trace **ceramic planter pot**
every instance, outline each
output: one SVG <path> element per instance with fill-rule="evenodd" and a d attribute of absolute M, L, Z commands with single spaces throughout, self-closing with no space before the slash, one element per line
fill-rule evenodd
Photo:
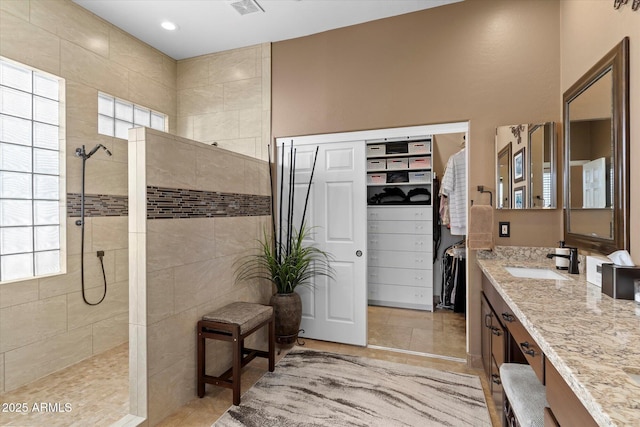
<path fill-rule="evenodd" d="M 274 307 L 275 315 L 275 335 L 276 343 L 283 347 L 293 346 L 296 342 L 300 328 L 302 310 L 301 297 L 295 292 L 287 294 L 275 294 L 271 297 L 270 304 Z"/>

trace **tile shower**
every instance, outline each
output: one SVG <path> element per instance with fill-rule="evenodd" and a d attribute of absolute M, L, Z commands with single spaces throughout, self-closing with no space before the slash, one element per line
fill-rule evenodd
<path fill-rule="evenodd" d="M 67 274 L 0 285 L 0 394 L 9 392 L 51 373 L 127 342 L 129 337 L 128 151 L 127 141 L 97 134 L 97 93 L 101 91 L 168 114 L 169 132 L 209 143 L 216 141 L 220 146 L 256 157 L 266 156 L 262 146 L 269 134 L 270 100 L 269 70 L 270 52 L 269 44 L 199 57 L 191 60 L 176 61 L 157 51 L 67 0 L 41 1 L 0 2 L 0 55 L 64 78 L 66 87 L 65 106 L 67 220 Z M 93 157 L 87 168 L 87 211 L 85 245 L 85 262 L 88 299 L 100 298 L 102 273 L 95 251 L 104 249 L 108 294 L 103 303 L 95 307 L 85 306 L 80 295 L 80 230 L 75 224 L 80 190 L 81 163 L 73 152 L 82 145 L 90 147 L 102 143 L 113 153 L 113 157 Z M 180 187 L 180 177 L 176 176 L 170 188 Z"/>

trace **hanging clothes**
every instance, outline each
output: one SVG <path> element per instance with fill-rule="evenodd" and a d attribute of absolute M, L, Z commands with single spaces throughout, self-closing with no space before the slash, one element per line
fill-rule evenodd
<path fill-rule="evenodd" d="M 466 310 L 466 255 L 465 242 L 462 241 L 451 246 L 445 250 L 442 261 L 442 273 L 443 285 L 441 297 L 441 303 L 437 306 L 440 308 L 452 309 L 455 313 L 464 313 Z"/>
<path fill-rule="evenodd" d="M 466 170 L 466 159 L 465 150 L 464 148 L 450 157 L 448 161 L 441 185 L 441 194 L 447 197 L 449 216 L 451 235 L 466 235 L 467 230 L 466 217 L 467 211 Z"/>

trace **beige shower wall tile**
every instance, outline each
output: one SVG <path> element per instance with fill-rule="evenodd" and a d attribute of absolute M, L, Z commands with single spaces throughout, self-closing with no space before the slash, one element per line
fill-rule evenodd
<path fill-rule="evenodd" d="M 236 153 L 251 157 L 256 157 L 256 138 L 245 138 L 241 139 L 226 140 L 218 141 L 218 147 Z"/>
<path fill-rule="evenodd" d="M 204 301 L 212 300 L 216 298 L 224 289 L 228 289 L 233 283 L 233 266 L 229 259 L 223 258 L 216 258 L 177 267 L 175 267 L 174 289 L 175 301 L 175 311 L 179 312 L 196 307 Z"/>
<path fill-rule="evenodd" d="M 81 226 L 76 225 L 76 221 L 80 219 L 79 217 L 66 217 L 67 255 L 79 255 L 81 250 Z M 92 252 L 92 218 L 85 218 L 84 253 Z M 70 273 L 70 267 L 68 264 L 67 268 L 67 272 Z"/>
<path fill-rule="evenodd" d="M 236 254 L 246 254 L 247 248 L 252 248 L 257 247 L 258 243 L 257 241 L 261 236 L 257 227 L 257 221 L 256 217 L 223 217 L 219 218 L 215 218 L 215 225 L 216 257 L 221 257 Z"/>
<path fill-rule="evenodd" d="M 129 253 L 128 249 L 120 249 L 115 251 L 115 282 L 128 281 L 129 277 L 129 272 L 128 274 L 129 266 Z M 128 237 L 127 239 L 127 245 L 128 243 Z"/>
<path fill-rule="evenodd" d="M 193 189 L 196 182 L 196 175 L 195 170 L 196 158 L 194 145 L 178 142 L 172 137 L 168 135 L 159 135 L 148 132 L 146 136 L 146 184 L 150 186 L 156 186 L 174 188 L 186 188 Z"/>
<path fill-rule="evenodd" d="M 71 365 L 91 356 L 92 342 L 91 325 L 83 328 L 78 329 L 5 353 L 5 390 L 10 391 L 50 373 Z"/>
<path fill-rule="evenodd" d="M 196 166 L 195 170 L 196 176 L 196 188 L 211 191 L 222 191 L 228 193 L 241 193 L 244 189 L 245 176 L 244 175 L 244 161 L 242 157 L 231 154 L 217 147 L 211 147 L 203 146 L 197 149 Z"/>
<path fill-rule="evenodd" d="M 4 0 L 0 2 L 0 9 L 9 13 L 28 22 L 29 18 L 29 2 L 22 0 Z"/>
<path fill-rule="evenodd" d="M 129 99 L 129 72 L 126 68 L 95 53 L 69 42 L 61 40 L 61 76 L 67 79 L 76 80 L 86 85 L 107 93 L 111 95 L 125 99 Z"/>
<path fill-rule="evenodd" d="M 249 109 L 257 108 L 258 109 L 262 109 L 262 81 L 260 77 L 230 82 L 224 84 L 224 105 L 225 111 Z"/>
<path fill-rule="evenodd" d="M 147 278 L 147 324 L 149 325 L 167 318 L 182 310 L 175 310 L 174 281 L 174 268 L 169 268 L 148 273 Z"/>
<path fill-rule="evenodd" d="M 107 290 L 106 297 L 100 304 L 93 306 L 88 305 L 83 301 L 81 292 L 76 292 L 68 295 L 68 321 L 69 329 L 72 329 L 99 322 L 119 315 L 126 314 L 128 310 L 128 282 L 117 282 L 119 283 L 107 284 Z M 102 298 L 104 291 L 102 287 L 85 289 L 85 296 L 90 303 L 96 303 Z"/>
<path fill-rule="evenodd" d="M 198 141 L 217 141 L 238 138 L 239 132 L 239 115 L 238 111 L 225 111 L 225 112 L 205 114 L 194 116 L 193 122 L 194 130 L 194 139 Z"/>
<path fill-rule="evenodd" d="M 105 57 L 109 56 L 109 31 L 110 25 L 103 21 L 87 10 L 67 1 L 30 1 L 30 19 L 31 23 L 49 31 L 63 39 L 83 47 Z"/>
<path fill-rule="evenodd" d="M 38 299 L 38 282 L 37 278 L 32 280 L 22 281 L 11 283 L 2 284 L 0 287 L 0 308 L 3 308 L 35 301 Z"/>
<path fill-rule="evenodd" d="M 210 59 L 209 76 L 209 83 L 222 83 L 254 78 L 260 76 L 260 65 L 259 67 L 260 47 L 248 47 L 209 55 Z"/>
<path fill-rule="evenodd" d="M 245 188 L 242 192 L 246 194 L 252 194 L 270 196 L 271 194 L 269 170 L 269 163 L 262 161 L 255 161 L 247 159 L 245 162 L 245 171 L 246 181 Z M 274 178 L 275 180 L 275 173 Z"/>
<path fill-rule="evenodd" d="M 53 34 L 27 22 L 7 12 L 0 10 L 0 51 L 0 55 L 53 74 L 60 75 L 60 39 Z"/>
<path fill-rule="evenodd" d="M 216 253 L 216 241 L 214 237 L 214 218 L 197 218 L 195 219 L 159 219 L 147 221 L 147 273 L 209 259 Z"/>
<path fill-rule="evenodd" d="M 154 375 L 150 376 L 149 381 L 149 425 L 155 425 L 168 416 L 193 399 L 196 394 L 196 381 L 195 374 L 196 370 L 195 361 L 195 357 L 183 357 L 170 366 Z"/>
<path fill-rule="evenodd" d="M 147 330 L 148 366 L 148 374 L 152 376 L 168 368 L 182 359 L 185 358 L 195 359 L 195 326 L 198 320 L 195 308 L 174 315 L 149 326 Z"/>
<path fill-rule="evenodd" d="M 262 111 L 259 109 L 246 109 L 239 111 L 239 138 L 260 138 L 262 135 L 262 129 L 263 125 L 262 120 Z"/>
<path fill-rule="evenodd" d="M 181 137 L 190 139 L 195 140 L 193 135 L 194 131 L 193 122 L 194 124 L 194 118 L 190 116 L 184 117 L 177 117 L 176 130 L 176 134 Z"/>
<path fill-rule="evenodd" d="M 38 341 L 51 336 L 63 333 L 67 330 L 67 301 L 66 296 L 59 296 L 0 309 L 0 335 L 2 339 L 0 343 L 0 352 L 6 352 Z"/>
<path fill-rule="evenodd" d="M 123 249 L 128 247 L 128 217 L 123 216 L 117 217 L 92 217 L 92 251 L 95 255 L 95 251 L 102 250 L 106 251 L 110 250 Z"/>
<path fill-rule="evenodd" d="M 70 79 L 66 83 L 66 138 L 81 138 L 80 145 L 87 143 L 97 137 L 97 104 L 98 90 L 94 88 Z M 75 145 L 73 145 L 73 150 L 68 148 L 67 155 L 74 155 Z"/>
<path fill-rule="evenodd" d="M 179 117 L 192 116 L 201 114 L 221 112 L 224 108 L 223 99 L 223 88 L 222 84 L 216 84 L 214 85 L 202 86 L 193 88 L 189 88 L 178 91 L 177 100 L 177 113 Z"/>
<path fill-rule="evenodd" d="M 81 259 L 79 254 L 75 255 L 71 255 L 67 257 L 67 274 L 52 276 L 39 279 L 39 295 L 40 299 L 81 291 L 81 284 L 80 263 Z M 100 261 L 95 255 L 85 254 L 84 266 L 85 268 L 85 289 L 99 288 L 102 289 L 104 283 Z M 105 274 L 108 284 L 113 283 L 115 275 L 114 271 L 115 257 L 113 251 L 106 251 L 104 259 Z"/>
<path fill-rule="evenodd" d="M 177 61 L 177 89 L 180 90 L 209 85 L 209 66 L 210 60 L 209 56 L 202 56 L 200 57 Z"/>
<path fill-rule="evenodd" d="M 98 354 L 115 347 L 128 341 L 128 333 L 129 329 L 128 318 L 128 312 L 126 312 L 116 316 L 97 322 L 92 325 L 92 334 L 93 354 Z"/>
<path fill-rule="evenodd" d="M 152 109 L 174 117 L 177 113 L 176 109 L 177 101 L 176 91 L 172 87 L 168 87 L 163 84 L 148 78 L 145 74 L 131 71 L 129 73 L 129 94 L 127 100 L 139 105 Z"/>
<path fill-rule="evenodd" d="M 86 163 L 85 180 L 85 188 L 86 194 L 99 194 L 120 195 L 124 196 L 128 194 L 128 180 L 127 182 L 128 171 L 127 164 L 113 160 L 103 152 L 98 152 Z M 73 163 L 70 159 L 67 163 L 67 192 L 76 193 L 80 193 L 82 186 L 82 162 L 75 158 Z"/>
<path fill-rule="evenodd" d="M 141 74 L 165 86 L 175 89 L 175 72 L 176 65 L 175 61 L 143 42 L 133 37 L 129 34 L 117 28 L 112 27 L 110 30 L 110 50 L 109 55 L 110 59 L 122 65 L 131 70 Z"/>
<path fill-rule="evenodd" d="M 261 59 L 262 71 L 262 110 L 270 110 L 271 108 L 271 57 L 265 57 Z"/>

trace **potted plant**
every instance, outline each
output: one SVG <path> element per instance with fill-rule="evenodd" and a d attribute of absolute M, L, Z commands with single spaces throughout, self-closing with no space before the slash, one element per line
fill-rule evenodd
<path fill-rule="evenodd" d="M 284 186 L 285 177 L 284 170 L 284 146 L 283 146 L 278 223 L 276 228 L 275 204 L 273 178 L 271 171 L 271 156 L 269 156 L 270 176 L 272 192 L 272 230 L 265 230 L 263 239 L 259 243 L 256 253 L 242 258 L 236 270 L 236 281 L 252 280 L 265 281 L 273 286 L 275 291 L 269 303 L 274 307 L 275 315 L 276 341 L 280 346 L 291 346 L 297 341 L 302 315 L 302 305 L 300 295 L 295 291 L 298 286 L 310 286 L 312 278 L 316 276 L 332 277 L 333 270 L 330 264 L 331 256 L 327 253 L 314 246 L 306 244 L 305 240 L 311 231 L 305 222 L 306 211 L 316 160 L 314 160 L 299 228 L 294 226 L 293 215 L 295 200 L 294 188 L 295 182 L 295 151 L 292 146 L 290 153 L 290 166 L 288 186 Z M 285 195 L 282 191 L 287 188 L 286 209 L 284 209 Z"/>

